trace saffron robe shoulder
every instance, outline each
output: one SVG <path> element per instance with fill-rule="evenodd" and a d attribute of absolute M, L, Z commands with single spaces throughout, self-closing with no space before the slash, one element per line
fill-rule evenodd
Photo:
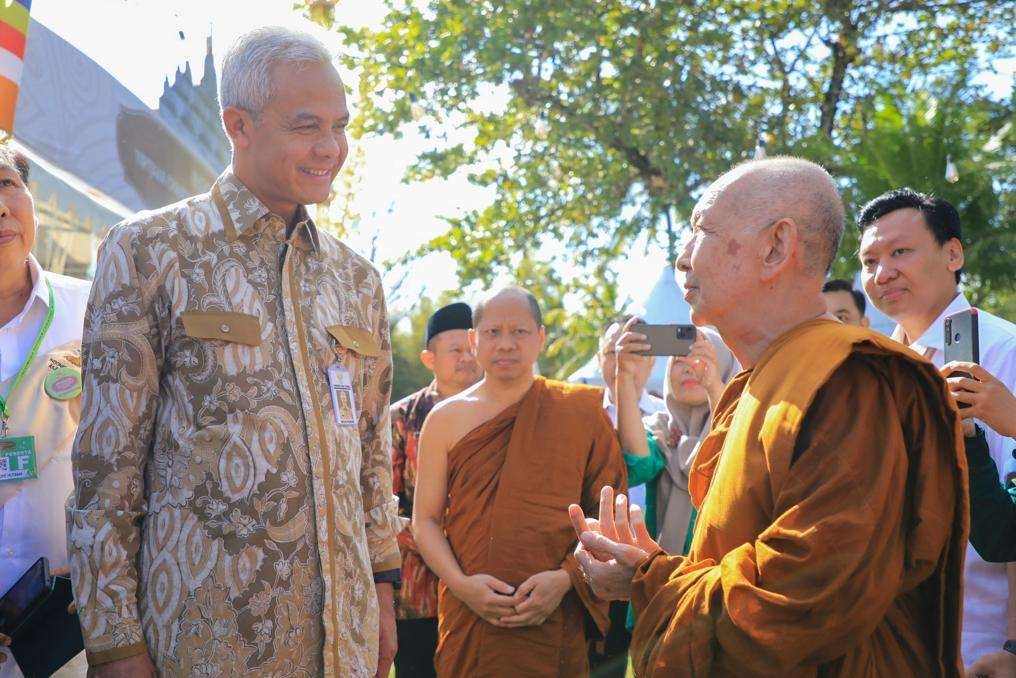
<path fill-rule="evenodd" d="M 467 434 L 448 454 L 448 509 L 444 524 L 448 541 L 465 574 L 488 574 L 516 587 L 533 575 L 546 570 L 565 569 L 573 585 L 557 610 L 540 626 L 504 630 L 486 623 L 441 585 L 439 609 L 439 645 L 435 662 L 440 675 L 529 676 L 574 676 L 587 671 L 586 636 L 605 633 L 607 622 L 607 603 L 597 600 L 580 574 L 572 554 L 577 541 L 566 510 L 570 503 L 579 503 L 589 512 L 596 510 L 602 485 L 625 487 L 625 469 L 617 438 L 602 408 L 602 390 L 561 383 L 538 378 L 523 399 Z"/>
<path fill-rule="evenodd" d="M 741 373 L 731 382 L 718 404 L 713 427 L 693 467 L 690 490 L 701 512 L 688 558 L 653 554 L 636 573 L 632 598 L 638 617 L 631 652 L 638 675 L 764 675 L 776 673 L 795 676 L 962 675 L 959 647 L 963 560 L 967 531 L 966 471 L 956 410 L 936 369 L 917 354 L 871 331 L 821 320 L 800 325 L 776 341 L 752 370 Z"/>

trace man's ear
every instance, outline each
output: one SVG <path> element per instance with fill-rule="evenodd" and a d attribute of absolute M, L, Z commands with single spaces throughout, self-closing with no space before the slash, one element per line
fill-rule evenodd
<path fill-rule="evenodd" d="M 862 314 L 861 320 L 860 322 L 861 326 L 866 328 L 870 327 L 870 320 L 867 316 L 863 315 Z"/>
<path fill-rule="evenodd" d="M 235 148 L 248 148 L 250 144 L 250 138 L 254 125 L 253 117 L 246 111 L 242 109 L 234 107 L 230 107 L 223 110 L 222 115 L 223 124 L 227 134 Z"/>
<path fill-rule="evenodd" d="M 763 274 L 765 278 L 770 279 L 787 266 L 795 253 L 800 251 L 799 231 L 796 222 L 790 218 L 783 218 L 776 222 L 764 232 L 762 249 L 763 257 Z"/>
<path fill-rule="evenodd" d="M 546 335 L 546 330 L 545 326 L 541 325 L 538 332 L 540 340 L 540 348 L 541 354 L 545 347 Z"/>
<path fill-rule="evenodd" d="M 955 273 L 963 268 L 964 262 L 964 252 L 962 244 L 958 238 L 952 238 L 943 245 L 946 250 L 948 261 L 948 270 Z"/>
<path fill-rule="evenodd" d="M 467 335 L 469 347 L 472 353 L 476 356 L 477 350 L 477 333 L 475 329 L 469 329 Z"/>
<path fill-rule="evenodd" d="M 430 349 L 426 349 L 420 352 L 420 358 L 421 362 L 429 371 L 433 372 L 434 368 L 435 360 L 435 355 Z"/>

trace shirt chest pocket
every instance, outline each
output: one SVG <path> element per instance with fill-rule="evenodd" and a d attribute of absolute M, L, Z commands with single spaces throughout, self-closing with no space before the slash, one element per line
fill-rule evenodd
<path fill-rule="evenodd" d="M 350 373 L 353 385 L 358 395 L 362 397 L 364 373 L 364 368 L 372 363 L 381 353 L 380 343 L 370 330 L 355 325 L 334 325 L 326 328 L 332 342 L 336 361 L 344 366 Z"/>
<path fill-rule="evenodd" d="M 255 316 L 249 314 L 234 312 L 184 312 L 181 316 L 184 334 L 191 340 L 196 342 L 199 352 L 205 355 L 206 359 L 199 362 L 206 366 L 214 366 L 231 375 L 260 368 L 263 360 L 262 343 L 262 328 L 260 320 Z"/>

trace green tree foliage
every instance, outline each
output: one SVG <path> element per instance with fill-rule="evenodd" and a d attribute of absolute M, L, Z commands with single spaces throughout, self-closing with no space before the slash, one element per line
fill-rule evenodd
<path fill-rule="evenodd" d="M 910 0 L 705 0 L 689 2 L 642 0 L 574 0 L 568 3 L 515 0 L 387 0 L 389 14 L 379 29 L 355 30 L 337 26 L 351 52 L 348 65 L 359 73 L 362 100 L 354 134 L 398 134 L 414 126 L 433 141 L 433 148 L 421 154 L 405 179 L 416 181 L 465 173 L 471 182 L 494 190 L 491 204 L 449 221 L 449 229 L 421 250 L 448 250 L 457 263 L 461 284 L 487 285 L 505 271 L 536 287 L 548 308 L 565 301 L 582 313 L 556 317 L 545 373 L 564 374 L 595 346 L 595 328 L 617 309 L 615 263 L 641 254 L 632 244 L 643 234 L 675 255 L 679 231 L 704 187 L 721 172 L 749 156 L 762 133 L 769 153 L 803 154 L 836 169 L 846 188 L 881 185 L 873 173 L 852 172 L 853 155 L 868 151 L 864 137 L 882 125 L 885 107 L 880 92 L 893 91 L 907 98 L 939 82 L 979 71 L 1004 51 L 1015 5 L 987 0 L 918 3 Z M 975 166 L 957 149 L 963 186 L 976 184 L 974 173 L 990 176 L 989 168 Z M 943 158 L 928 156 L 928 174 L 944 172 Z"/>
<path fill-rule="evenodd" d="M 393 356 L 393 370 L 392 403 L 424 387 L 432 381 L 434 375 L 421 363 L 420 354 L 425 347 L 426 325 L 429 316 L 441 305 L 425 298 L 411 312 L 391 317 L 391 337 Z"/>
<path fill-rule="evenodd" d="M 960 213 L 967 262 L 965 286 L 973 304 L 1003 313 L 1016 291 L 1016 277 L 1012 273 L 1012 263 L 1016 257 L 1016 214 L 1013 190 L 1016 186 L 1016 136 L 1011 119 L 1012 105 L 981 98 L 976 89 L 964 85 L 966 77 L 959 77 L 957 82 L 940 81 L 932 94 L 920 91 L 906 98 L 900 88 L 879 93 L 868 110 L 853 123 L 861 127 L 841 152 L 843 174 L 849 178 L 846 195 L 849 204 L 858 207 L 867 200 L 894 187 L 907 186 L 950 200 Z M 858 269 L 857 254 L 858 232 L 852 227 L 847 230 L 836 269 L 840 274 L 851 275 Z M 948 182 L 944 170 L 950 157 L 958 170 L 958 180 Z"/>

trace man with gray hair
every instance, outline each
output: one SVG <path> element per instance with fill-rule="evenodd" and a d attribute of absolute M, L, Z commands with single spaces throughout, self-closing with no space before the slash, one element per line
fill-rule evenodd
<path fill-rule="evenodd" d="M 68 503 L 68 537 L 73 584 L 89 660 L 96 676 L 207 675 L 386 676 L 396 649 L 392 589 L 399 576 L 397 501 L 392 497 L 389 415 L 391 356 L 385 301 L 378 272 L 338 240 L 316 229 L 303 205 L 324 201 L 348 151 L 345 130 L 349 115 L 342 84 L 326 49 L 311 36 L 267 27 L 242 36 L 225 57 L 220 94 L 223 124 L 233 146 L 232 164 L 206 193 L 116 225 L 102 245 L 85 322 L 83 413 L 74 448 L 75 490 Z"/>

